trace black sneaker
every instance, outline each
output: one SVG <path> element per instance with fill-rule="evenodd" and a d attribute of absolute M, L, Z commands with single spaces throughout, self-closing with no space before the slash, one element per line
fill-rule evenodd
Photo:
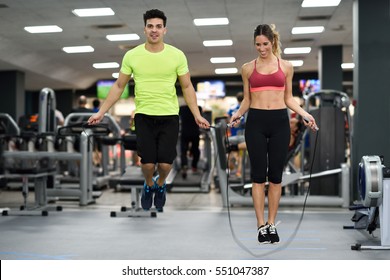
<path fill-rule="evenodd" d="M 267 244 L 271 242 L 270 237 L 269 239 L 268 229 L 268 225 L 263 225 L 259 227 L 257 231 L 258 241 L 261 244 Z"/>
<path fill-rule="evenodd" d="M 276 244 L 279 243 L 280 240 L 277 232 L 276 227 L 274 224 L 268 224 L 268 234 L 270 241 L 272 244 Z"/>
<path fill-rule="evenodd" d="M 141 205 L 144 210 L 148 210 L 151 208 L 153 199 L 153 187 L 148 186 L 146 183 L 147 182 L 144 182 L 144 186 L 141 193 Z"/>
<path fill-rule="evenodd" d="M 165 183 L 161 186 L 160 187 L 157 183 L 159 176 L 156 176 L 154 180 L 154 187 L 155 193 L 154 200 L 154 204 L 158 212 L 162 212 L 166 201 L 166 183 L 164 182 Z"/>

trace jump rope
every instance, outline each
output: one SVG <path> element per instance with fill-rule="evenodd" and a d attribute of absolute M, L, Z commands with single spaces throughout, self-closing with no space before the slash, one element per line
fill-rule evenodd
<path fill-rule="evenodd" d="M 318 127 L 316 127 L 316 133 L 314 145 L 314 149 L 313 156 L 311 161 L 309 175 L 308 188 L 305 196 L 301 215 L 297 224 L 293 232 L 289 238 L 280 246 L 278 246 L 274 249 L 273 249 L 268 252 L 261 254 L 256 254 L 253 252 L 238 239 L 235 233 L 232 221 L 230 208 L 229 191 L 229 183 L 230 171 L 228 167 L 226 174 L 227 178 L 226 183 L 227 181 L 226 190 L 227 195 L 226 197 L 228 217 L 230 230 L 233 238 L 236 244 L 253 257 L 258 258 L 262 258 L 270 255 L 276 252 L 287 248 L 290 244 L 297 234 L 303 220 L 307 199 L 310 191 L 311 183 L 312 170 L 315 156 L 318 136 Z M 225 146 L 230 147 L 229 139 L 228 135 L 229 127 L 233 126 L 234 122 L 227 125 L 225 129 Z M 230 159 L 230 153 L 227 157 L 227 163 Z M 216 129 L 216 126 L 210 126 L 210 128 Z M 308 122 L 305 118 L 304 121 Z"/>
<path fill-rule="evenodd" d="M 307 198 L 310 192 L 313 165 L 315 157 L 317 144 L 318 134 L 318 128 L 316 127 L 316 133 L 314 145 L 313 156 L 311 160 L 309 175 L 308 186 L 304 200 L 302 211 L 300 217 L 296 226 L 293 232 L 289 238 L 280 246 L 278 246 L 268 252 L 261 254 L 256 254 L 243 244 L 236 235 L 233 225 L 231 215 L 229 193 L 229 183 L 230 171 L 227 167 L 226 177 L 227 176 L 226 192 L 227 194 L 226 198 L 229 226 L 232 236 L 236 244 L 240 247 L 246 252 L 252 256 L 256 258 L 262 258 L 270 255 L 287 248 L 291 243 L 296 236 L 302 223 L 306 207 Z M 91 125 L 87 123 L 82 123 L 81 125 L 82 129 L 86 134 L 85 129 L 94 127 L 107 128 L 107 124 L 99 124 Z M 228 135 L 229 127 L 233 126 L 234 122 L 227 125 L 225 129 L 225 143 L 226 147 L 230 147 L 229 139 Z M 227 163 L 230 159 L 230 153 L 227 156 Z M 73 126 L 80 126 L 80 123 L 72 125 Z M 216 129 L 218 127 L 210 126 L 210 128 Z M 219 157 L 217 153 L 216 158 Z M 305 118 L 304 121 L 308 122 Z"/>

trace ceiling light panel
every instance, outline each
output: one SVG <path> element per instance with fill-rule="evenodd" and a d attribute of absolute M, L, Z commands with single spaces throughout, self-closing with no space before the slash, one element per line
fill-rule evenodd
<path fill-rule="evenodd" d="M 210 62 L 215 64 L 220 63 L 232 63 L 236 62 L 236 58 L 234 57 L 212 57 L 211 59 L 210 57 Z"/>
<path fill-rule="evenodd" d="M 318 33 L 322 33 L 324 30 L 325 29 L 324 26 L 312 26 L 308 27 L 294 27 L 292 30 L 292 34 L 307 34 Z"/>
<path fill-rule="evenodd" d="M 311 52 L 311 48 L 309 47 L 297 47 L 293 48 L 285 48 L 284 50 L 284 54 L 307 54 Z"/>
<path fill-rule="evenodd" d="M 115 15 L 115 12 L 110 8 L 92 8 L 90 9 L 76 9 L 72 10 L 72 13 L 80 17 L 86 17 L 105 16 L 110 16 Z"/>
<path fill-rule="evenodd" d="M 24 27 L 24 31 L 25 30 L 30 33 L 49 33 L 62 32 L 63 30 L 63 29 L 56 25 L 47 25 L 45 26 L 28 26 Z"/>
<path fill-rule="evenodd" d="M 294 67 L 299 67 L 303 65 L 303 60 L 289 60 L 289 61 L 293 66 Z"/>
<path fill-rule="evenodd" d="M 94 48 L 91 46 L 71 46 L 67 47 L 63 47 L 62 50 L 67 53 L 85 53 L 94 52 Z"/>
<path fill-rule="evenodd" d="M 228 25 L 229 23 L 229 22 L 228 18 L 200 18 L 192 20 L 194 21 L 194 25 L 199 26 L 207 26 L 224 25 Z"/>
<path fill-rule="evenodd" d="M 107 63 L 94 63 L 93 66 L 94 68 L 99 69 L 106 69 L 115 68 L 119 68 L 120 65 L 118 63 L 114 62 L 109 62 Z"/>
<path fill-rule="evenodd" d="M 238 72 L 238 69 L 236 68 L 217 68 L 216 70 L 215 68 L 215 73 L 218 74 L 234 74 Z"/>
<path fill-rule="evenodd" d="M 342 69 L 354 69 L 355 65 L 354 63 L 342 63 L 341 66 Z"/>
<path fill-rule="evenodd" d="M 107 35 L 106 38 L 110 41 L 126 41 L 139 40 L 140 38 L 140 36 L 134 33 L 132 34 L 119 34 Z"/>
<path fill-rule="evenodd" d="M 203 41 L 203 45 L 206 47 L 223 46 L 229 46 L 233 45 L 233 41 L 231 40 L 205 40 L 207 41 Z"/>
<path fill-rule="evenodd" d="M 337 6 L 340 4 L 341 0 L 304 0 L 301 5 L 301 6 L 305 8 L 314 7 L 326 7 Z"/>

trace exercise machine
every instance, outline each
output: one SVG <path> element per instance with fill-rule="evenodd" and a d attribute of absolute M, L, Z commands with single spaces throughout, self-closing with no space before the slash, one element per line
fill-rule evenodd
<path fill-rule="evenodd" d="M 169 192 L 198 192 L 209 193 L 213 171 L 212 148 L 210 130 L 206 129 L 200 129 L 199 140 L 200 157 L 195 171 L 191 169 L 191 165 L 192 157 L 187 156 L 187 166 L 189 167 L 184 174 L 182 173 L 181 154 L 181 137 L 182 131 L 179 131 L 179 134 L 177 146 L 177 156 L 174 162 L 171 170 L 166 180 L 167 190 Z M 211 111 L 206 111 L 201 114 L 211 123 L 212 114 Z M 182 127 L 183 124 L 179 125 Z M 184 117 L 188 118 L 189 116 Z"/>
<path fill-rule="evenodd" d="M 201 154 L 196 172 L 192 172 L 190 167 L 185 177 L 182 176 L 181 171 L 181 167 L 180 152 L 175 160 L 172 168 L 166 180 L 167 188 L 168 192 L 202 192 L 206 193 L 210 191 L 211 180 L 212 176 L 213 168 L 212 161 L 211 138 L 209 130 L 201 130 L 200 138 Z M 191 158 L 188 158 L 188 166 L 191 166 Z"/>
<path fill-rule="evenodd" d="M 89 140 L 92 144 L 91 154 L 99 153 L 101 157 L 100 168 L 96 168 L 91 158 L 91 167 L 92 175 L 91 179 L 94 190 L 99 190 L 105 187 L 109 186 L 109 181 L 112 176 L 116 176 L 122 173 L 123 164 L 119 158 L 116 145 L 116 139 L 121 138 L 121 130 L 118 124 L 110 114 L 105 114 L 100 124 L 106 125 L 108 130 L 106 135 L 102 134 L 94 135 Z M 80 133 L 71 133 L 65 137 L 61 135 L 62 141 L 61 150 L 71 153 L 78 153 L 82 150 L 80 148 L 81 127 L 77 128 L 77 126 L 82 126 L 82 124 L 86 124 L 88 120 L 93 114 L 92 112 L 78 112 L 69 114 L 65 119 L 64 126 L 74 127 L 72 128 L 80 131 Z M 79 166 L 75 161 L 71 162 L 68 162 L 68 166 L 59 171 L 63 175 L 58 178 L 59 184 L 65 187 L 71 188 L 78 184 L 82 171 Z M 97 152 L 97 146 L 99 145 L 101 150 Z M 111 149 L 112 158 L 110 158 L 110 149 Z"/>
<path fill-rule="evenodd" d="M 89 113 L 72 113 L 65 119 L 64 126 L 59 128 L 57 132 L 58 137 L 69 139 L 66 143 L 69 148 L 65 151 L 58 151 L 52 154 L 49 154 L 49 158 L 53 158 L 77 165 L 79 170 L 79 175 L 76 182 L 68 183 L 61 182 L 61 176 L 57 177 L 53 188 L 48 189 L 48 195 L 59 200 L 64 199 L 74 199 L 78 200 L 80 205 L 84 206 L 95 203 L 95 199 L 101 196 L 101 191 L 94 191 L 93 188 L 94 181 L 93 174 L 93 167 L 92 156 L 95 137 L 101 137 L 106 136 L 111 132 L 108 125 L 89 125 L 86 123 L 69 123 L 69 119 L 75 115 L 79 116 Z M 79 152 L 74 150 L 72 141 L 75 137 L 79 137 Z"/>
<path fill-rule="evenodd" d="M 227 208 L 227 196 L 231 205 L 253 205 L 252 198 L 250 192 L 243 191 L 243 189 L 248 189 L 249 191 L 253 184 L 228 184 L 227 170 L 228 166 L 226 154 L 227 154 L 226 139 L 226 130 L 227 124 L 225 120 L 221 120 L 211 132 L 213 137 L 214 149 L 217 155 L 216 167 L 222 198 L 223 206 Z M 349 168 L 346 164 L 342 164 L 340 168 L 311 174 L 311 178 L 318 177 L 322 177 L 335 174 L 339 174 L 339 183 L 341 187 L 341 192 L 340 196 L 330 196 L 310 195 L 310 199 L 305 203 L 309 206 L 336 206 L 349 207 L 349 197 L 350 173 Z M 298 172 L 293 174 L 283 174 L 282 183 L 283 187 L 294 182 L 301 182 L 308 181 L 310 174 L 303 174 Z M 297 206 L 303 204 L 305 197 L 304 195 L 293 195 L 289 196 L 281 196 L 280 205 L 289 206 Z"/>
<path fill-rule="evenodd" d="M 341 164 L 345 164 L 350 165 L 350 153 L 352 149 L 352 136 L 351 138 L 352 124 L 351 117 L 349 108 L 351 103 L 349 97 L 346 93 L 335 90 L 323 90 L 313 92 L 305 97 L 305 107 L 308 112 L 313 115 L 319 127 L 326 129 L 318 132 L 317 147 L 317 151 L 314 151 L 314 143 L 316 134 L 306 132 L 303 137 L 303 143 L 301 151 L 301 170 L 307 170 L 308 163 L 313 163 L 313 174 L 320 172 L 326 171 L 330 172 L 340 168 Z M 337 173 L 324 177 L 312 177 L 310 195 L 329 196 L 339 196 L 341 191 L 338 175 Z M 312 159 L 315 152 L 314 161 Z M 350 205 L 348 201 L 345 205 Z"/>
<path fill-rule="evenodd" d="M 3 139 L 8 139 L 9 140 L 13 139 L 17 141 L 21 134 L 20 129 L 10 115 L 2 113 L 0 115 L 0 121 L 1 125 L 4 129 L 2 133 L 2 149 L 4 149 L 2 157 L 2 167 L 3 171 L 0 177 L 6 179 L 22 179 L 22 192 L 24 203 L 18 210 L 8 209 L 1 209 L 2 215 L 5 216 L 13 215 L 34 216 L 47 216 L 50 210 L 62 211 L 62 206 L 48 206 L 47 185 L 48 176 L 54 176 L 56 170 L 49 163 L 47 156 L 39 153 L 38 151 L 39 156 L 33 158 L 29 157 L 35 152 L 27 151 L 10 151 L 3 146 L 7 144 Z M 34 179 L 34 189 L 35 199 L 33 205 L 28 205 L 29 185 L 29 180 Z"/>
<path fill-rule="evenodd" d="M 390 168 L 383 165 L 383 158 L 376 155 L 371 155 L 369 156 L 363 156 L 359 164 L 358 175 L 358 188 L 361 199 L 361 201 L 350 207 L 350 211 L 354 209 L 355 213 L 352 219 L 354 223 L 354 227 L 344 227 L 346 230 L 351 228 L 356 229 L 367 230 L 371 235 L 379 226 L 380 230 L 380 245 L 362 245 L 361 243 L 357 243 L 351 246 L 351 250 L 390 250 Z"/>
<path fill-rule="evenodd" d="M 55 116 L 56 100 L 54 91 L 49 88 L 44 88 L 40 91 L 39 100 L 39 113 L 37 131 L 23 132 L 19 128 L 9 115 L 4 114 L 2 118 L 7 120 L 8 126 L 6 134 L 16 139 L 16 143 L 20 150 L 11 152 L 3 156 L 6 158 L 11 155 L 11 164 L 6 165 L 4 176 L 7 180 L 22 180 L 22 191 L 24 202 L 19 210 L 2 211 L 2 215 L 38 215 L 47 216 L 50 210 L 62 211 L 62 206 L 48 206 L 47 183 L 52 182 L 56 172 L 56 168 L 53 160 L 45 156 L 29 159 L 23 156 L 19 158 L 15 155 L 26 153 L 31 154 L 39 150 L 42 151 L 54 152 L 54 136 L 57 124 Z M 34 187 L 35 201 L 33 206 L 29 205 L 27 201 L 29 193 L 29 183 L 30 179 L 34 179 Z M 25 150 L 23 152 L 23 145 Z"/>
<path fill-rule="evenodd" d="M 305 105 L 305 110 L 312 114 L 316 120 L 318 127 L 327 129 L 324 134 L 321 130 L 316 133 L 309 133 L 309 130 L 302 125 L 298 132 L 296 142 L 288 155 L 288 159 L 283 177 L 283 185 L 297 185 L 297 190 L 293 195 L 301 195 L 305 193 L 306 183 L 311 176 L 310 198 L 313 202 L 317 200 L 324 205 L 347 207 L 350 205 L 350 186 L 351 178 L 349 154 L 352 148 L 351 125 L 352 127 L 351 117 L 349 108 L 350 104 L 350 100 L 347 94 L 341 91 L 324 89 L 317 92 L 313 92 L 304 97 Z M 300 153 L 300 168 L 296 168 L 292 162 L 295 156 Z M 313 164 L 312 174 L 308 174 L 308 165 Z M 314 143 L 317 136 L 317 151 L 314 151 Z"/>

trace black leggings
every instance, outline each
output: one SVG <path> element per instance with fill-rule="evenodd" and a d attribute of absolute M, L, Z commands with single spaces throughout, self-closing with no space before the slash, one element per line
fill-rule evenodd
<path fill-rule="evenodd" d="M 287 155 L 290 138 L 290 130 L 289 119 L 287 109 L 267 110 L 250 108 L 248 112 L 245 131 L 245 138 L 251 166 L 251 175 L 253 183 L 265 183 L 268 175 L 268 181 L 272 183 L 278 184 L 282 182 L 282 176 L 285 162 Z"/>

